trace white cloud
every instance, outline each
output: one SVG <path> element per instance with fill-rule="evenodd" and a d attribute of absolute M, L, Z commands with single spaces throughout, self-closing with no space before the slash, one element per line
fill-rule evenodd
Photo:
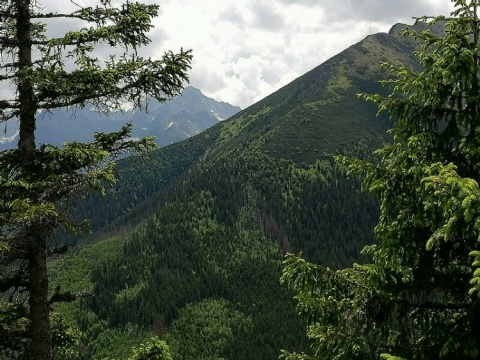
<path fill-rule="evenodd" d="M 288 0 L 147 0 L 146 2 L 160 4 L 160 15 L 155 20 L 155 27 L 150 34 L 153 41 L 145 53 L 158 58 L 167 50 L 193 49 L 194 58 L 190 72 L 191 84 L 200 89 L 208 96 L 240 106 L 244 108 L 268 95 L 371 33 L 386 31 L 397 22 L 412 23 L 414 16 L 446 14 L 453 9 L 450 0 Z M 72 8 L 69 1 L 42 0 L 48 11 L 64 12 Z M 79 5 L 95 6 L 99 2 L 92 0 L 76 0 Z M 65 23 L 59 24 L 55 31 L 68 29 Z"/>
<path fill-rule="evenodd" d="M 451 7 L 449 0 L 367 0 L 363 1 L 353 0 L 338 1 L 324 0 L 250 0 L 228 1 L 211 0 L 207 2 L 166 0 L 161 5 L 163 11 L 157 22 L 170 37 L 163 45 L 173 48 L 181 46 L 192 48 L 194 52 L 194 60 L 191 72 L 191 84 L 199 88 L 209 96 L 245 107 L 263 98 L 371 33 L 386 31 L 397 22 L 413 23 L 412 16 L 447 14 Z"/>

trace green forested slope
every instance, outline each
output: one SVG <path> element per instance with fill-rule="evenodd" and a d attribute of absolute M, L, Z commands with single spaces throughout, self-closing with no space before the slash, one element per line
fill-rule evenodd
<path fill-rule="evenodd" d="M 358 258 L 358 252 L 366 241 L 371 241 L 371 225 L 377 211 L 372 201 L 360 195 L 356 184 L 346 182 L 341 172 L 333 167 L 331 160 L 326 158 L 311 166 L 299 167 L 288 161 L 275 159 L 254 151 L 236 159 L 219 159 L 213 164 L 197 165 L 181 183 L 176 184 L 156 213 L 141 224 L 131 235 L 115 240 L 126 242 L 118 255 L 99 262 L 93 266 L 90 276 L 94 296 L 82 304 L 91 311 L 77 312 L 77 319 L 85 332 L 101 323 L 106 323 L 108 327 L 122 329 L 129 325 L 156 329 L 162 335 L 166 334 L 187 304 L 212 299 L 224 299 L 234 312 L 243 314 L 250 324 L 249 331 L 241 332 L 225 345 L 230 359 L 251 358 L 238 349 L 250 348 L 261 360 L 275 358 L 280 348 L 293 347 L 301 350 L 304 345 L 303 327 L 296 315 L 291 294 L 279 286 L 280 262 L 286 251 L 301 250 L 311 259 L 336 267 L 345 266 Z M 358 207 L 363 209 L 362 213 L 355 214 Z"/>
<path fill-rule="evenodd" d="M 207 132 L 195 136 L 195 141 L 188 139 L 171 145 L 158 151 L 151 151 L 146 158 L 138 157 L 129 157 L 118 162 L 116 169 L 116 183 L 114 187 L 110 188 L 104 196 L 94 193 L 78 204 L 72 211 L 72 217 L 80 219 L 89 219 L 91 228 L 95 234 L 93 238 L 105 238 L 112 234 L 124 233 L 150 214 L 155 210 L 168 191 L 170 184 L 187 172 L 189 168 L 200 159 L 216 139 L 220 128 L 214 128 Z M 56 241 L 60 242 L 67 240 L 71 241 L 71 237 L 62 232 L 57 235 Z"/>
<path fill-rule="evenodd" d="M 167 339 L 175 359 L 277 359 L 281 348 L 301 350 L 306 347 L 304 326 L 297 317 L 291 293 L 279 285 L 280 263 L 286 252 L 302 252 L 307 259 L 334 268 L 345 267 L 362 260 L 358 251 L 373 239 L 372 229 L 377 217 L 377 207 L 373 201 L 360 193 L 359 185 L 346 177 L 343 170 L 335 165 L 333 155 L 343 153 L 365 156 L 387 138 L 385 132 L 389 125 L 385 119 L 375 119 L 375 109 L 356 98 L 356 92 L 379 92 L 377 81 L 388 75 L 378 68 L 379 62 L 411 63 L 414 44 L 400 37 L 397 25 L 389 34 L 378 34 L 367 38 L 258 103 L 196 137 L 153 153 L 146 162 L 128 158 L 119 164 L 119 178 L 116 186 L 102 199 L 90 198 L 76 210 L 79 217 L 94 216 L 94 229 L 103 229 L 102 238 L 109 232 L 126 233 L 112 241 L 122 245 L 115 255 L 84 265 L 93 296 L 69 308 L 70 316 L 85 334 L 81 349 L 85 359 L 101 358 L 128 346 L 126 339 L 156 334 Z M 71 275 L 85 270 L 70 257 L 61 268 L 55 263 L 56 271 Z M 96 249 L 102 242 L 90 246 Z"/>

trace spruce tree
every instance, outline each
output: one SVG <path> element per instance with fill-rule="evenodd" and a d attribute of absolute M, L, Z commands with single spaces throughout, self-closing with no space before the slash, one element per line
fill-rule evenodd
<path fill-rule="evenodd" d="M 335 271 L 307 262 L 297 256 L 287 256 L 282 280 L 298 293 L 299 308 L 309 321 L 308 335 L 313 341 L 313 357 L 284 352 L 283 359 L 480 359 L 480 269 L 480 241 L 480 121 L 479 66 L 480 58 L 478 1 L 456 1 L 451 17 L 418 18 L 431 26 L 422 33 L 406 30 L 405 34 L 423 42 L 417 55 L 422 67 L 420 71 L 389 66 L 395 77 L 385 83 L 393 88 L 389 96 L 361 95 L 378 104 L 380 112 L 387 112 L 394 121 L 391 133 L 393 142 L 376 152 L 379 162 L 340 158 L 350 173 L 361 176 L 365 189 L 377 196 L 380 207 L 380 218 L 375 230 L 377 243 L 364 249 L 371 257 L 371 263 Z"/>
<path fill-rule="evenodd" d="M 107 0 L 99 0 L 95 7 L 81 7 L 73 1 L 69 2 L 76 10 L 66 13 L 52 13 L 37 0 L 5 0 L 0 3 L 0 83 L 11 88 L 12 98 L 0 100 L 0 123 L 15 118 L 20 122 L 18 148 L 0 153 L 0 264 L 2 268 L 0 279 L 0 298 L 9 300 L 0 302 L 0 355 L 6 357 L 34 358 L 40 360 L 52 359 L 52 345 L 49 316 L 52 303 L 61 300 L 73 300 L 76 296 L 58 289 L 51 297 L 48 291 L 47 257 L 66 250 L 65 246 L 51 247 L 50 239 L 54 230 L 60 226 L 75 230 L 79 225 L 68 216 L 67 208 L 77 199 L 92 190 L 102 191 L 106 181 L 113 181 L 113 161 L 116 156 L 126 153 L 145 152 L 154 146 L 153 139 L 132 140 L 129 136 L 131 125 L 126 125 L 116 133 L 109 134 L 97 133 L 91 143 L 65 143 L 61 149 L 47 144 L 38 147 L 35 142 L 36 114 L 42 110 L 50 111 L 57 108 L 73 108 L 93 107 L 99 111 L 107 112 L 120 109 L 126 102 L 141 108 L 150 97 L 163 102 L 178 93 L 188 79 L 187 72 L 191 59 L 191 51 L 166 52 L 162 58 L 157 60 L 140 56 L 138 50 L 149 43 L 148 32 L 152 27 L 151 21 L 157 14 L 158 6 L 128 1 L 120 5 Z M 78 30 L 71 30 L 58 37 L 48 37 L 49 26 L 59 19 L 69 19 L 72 25 L 79 24 Z M 95 56 L 96 46 L 109 47 L 117 54 L 102 62 Z"/>

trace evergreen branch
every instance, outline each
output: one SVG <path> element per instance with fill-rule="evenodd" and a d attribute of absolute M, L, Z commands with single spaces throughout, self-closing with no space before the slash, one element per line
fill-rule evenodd
<path fill-rule="evenodd" d="M 23 338 L 28 337 L 30 333 L 29 330 L 13 329 L 10 327 L 5 327 L 0 324 L 0 339 L 2 339 L 2 345 L 3 347 L 7 347 L 8 341 L 7 343 L 8 339 L 12 344 L 14 339 Z"/>
<path fill-rule="evenodd" d="M 0 278 L 0 293 L 4 293 L 13 288 L 19 288 L 24 287 L 28 285 L 28 281 L 25 277 L 25 273 L 24 269 L 20 268 L 16 271 L 16 272 L 6 277 L 4 277 Z"/>
<path fill-rule="evenodd" d="M 0 81 L 12 80 L 13 79 L 18 78 L 18 76 L 16 75 L 0 75 Z"/>
<path fill-rule="evenodd" d="M 5 62 L 0 65 L 0 69 L 17 68 L 19 67 L 18 62 L 14 62 L 6 63 Z M 7 69 L 6 71 L 8 71 Z"/>
<path fill-rule="evenodd" d="M 0 100 L 0 112 L 1 110 L 10 109 L 16 109 L 19 107 L 18 103 L 14 100 Z M 0 78 L 1 80 L 1 76 Z"/>
<path fill-rule="evenodd" d="M 9 244 L 14 244 L 15 246 L 9 245 L 8 249 L 3 251 L 2 258 L 2 262 L 9 263 L 16 259 L 20 260 L 24 260 L 27 258 L 28 250 L 27 242 L 25 240 L 25 233 L 19 231 L 12 236 L 13 230 L 14 229 L 10 229 Z"/>
<path fill-rule="evenodd" d="M 19 115 L 19 111 L 10 112 L 6 114 L 0 109 L 0 123 L 5 122 L 18 116 Z"/>
<path fill-rule="evenodd" d="M 89 21 L 88 20 L 92 18 L 89 18 L 83 15 L 79 12 L 75 12 L 73 13 L 40 13 L 32 14 L 31 18 L 34 19 L 42 19 L 63 18 L 72 18 L 77 19 Z M 105 19 L 106 20 L 108 18 L 101 18 L 97 18 L 101 20 Z"/>
<path fill-rule="evenodd" d="M 9 48 L 18 47 L 19 45 L 19 40 L 8 36 L 0 36 L 0 41 L 1 51 L 4 51 L 5 48 Z"/>
<path fill-rule="evenodd" d="M 145 60 L 135 66 L 136 60 L 131 60 L 111 65 L 110 69 L 99 72 L 95 70 L 80 70 L 69 73 L 58 74 L 55 78 L 47 80 L 39 86 L 37 93 L 40 108 L 51 109 L 85 104 L 91 100 L 95 100 L 92 104 L 97 105 L 101 104 L 101 98 L 110 101 L 118 101 L 122 99 L 135 102 L 136 106 L 142 106 L 138 101 L 142 93 L 153 97 L 162 102 L 177 94 L 182 87 L 183 81 L 188 81 L 187 75 L 180 75 L 180 72 L 190 67 L 191 51 L 182 51 L 178 56 L 168 52 L 162 61 L 155 61 Z"/>

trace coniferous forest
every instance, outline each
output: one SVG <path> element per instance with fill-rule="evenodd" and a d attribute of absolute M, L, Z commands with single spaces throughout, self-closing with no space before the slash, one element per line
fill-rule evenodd
<path fill-rule="evenodd" d="M 0 5 L 1 53 L 16 61 L 0 63 L 0 80 L 17 85 L 15 99 L 0 101 L 1 119 L 19 118 L 21 135 L 17 149 L 0 152 L 0 265 L 0 359 L 127 359 L 286 359 L 480 359 L 479 300 L 480 232 L 478 170 L 480 26 L 478 1 L 453 1 L 456 10 L 448 17 L 419 18 L 412 26 L 397 24 L 389 32 L 371 35 L 260 101 L 192 138 L 156 150 L 152 139 L 131 139 L 131 124 L 112 134 L 97 133 L 92 143 L 66 143 L 61 147 L 35 144 L 35 115 L 36 110 L 93 105 L 106 111 L 127 101 L 141 107 L 145 95 L 163 102 L 179 93 L 188 79 L 191 51 L 168 52 L 158 61 L 134 55 L 100 64 L 91 52 L 98 41 L 127 50 L 147 46 L 150 23 L 159 6 L 128 2 L 118 8 L 108 1 L 67 15 L 96 25 L 49 40 L 40 21 L 50 17 L 29 1 L 13 0 Z M 73 71 L 64 59 L 73 57 L 77 66 Z M 32 59 L 32 49 L 42 55 L 39 60 Z"/>

